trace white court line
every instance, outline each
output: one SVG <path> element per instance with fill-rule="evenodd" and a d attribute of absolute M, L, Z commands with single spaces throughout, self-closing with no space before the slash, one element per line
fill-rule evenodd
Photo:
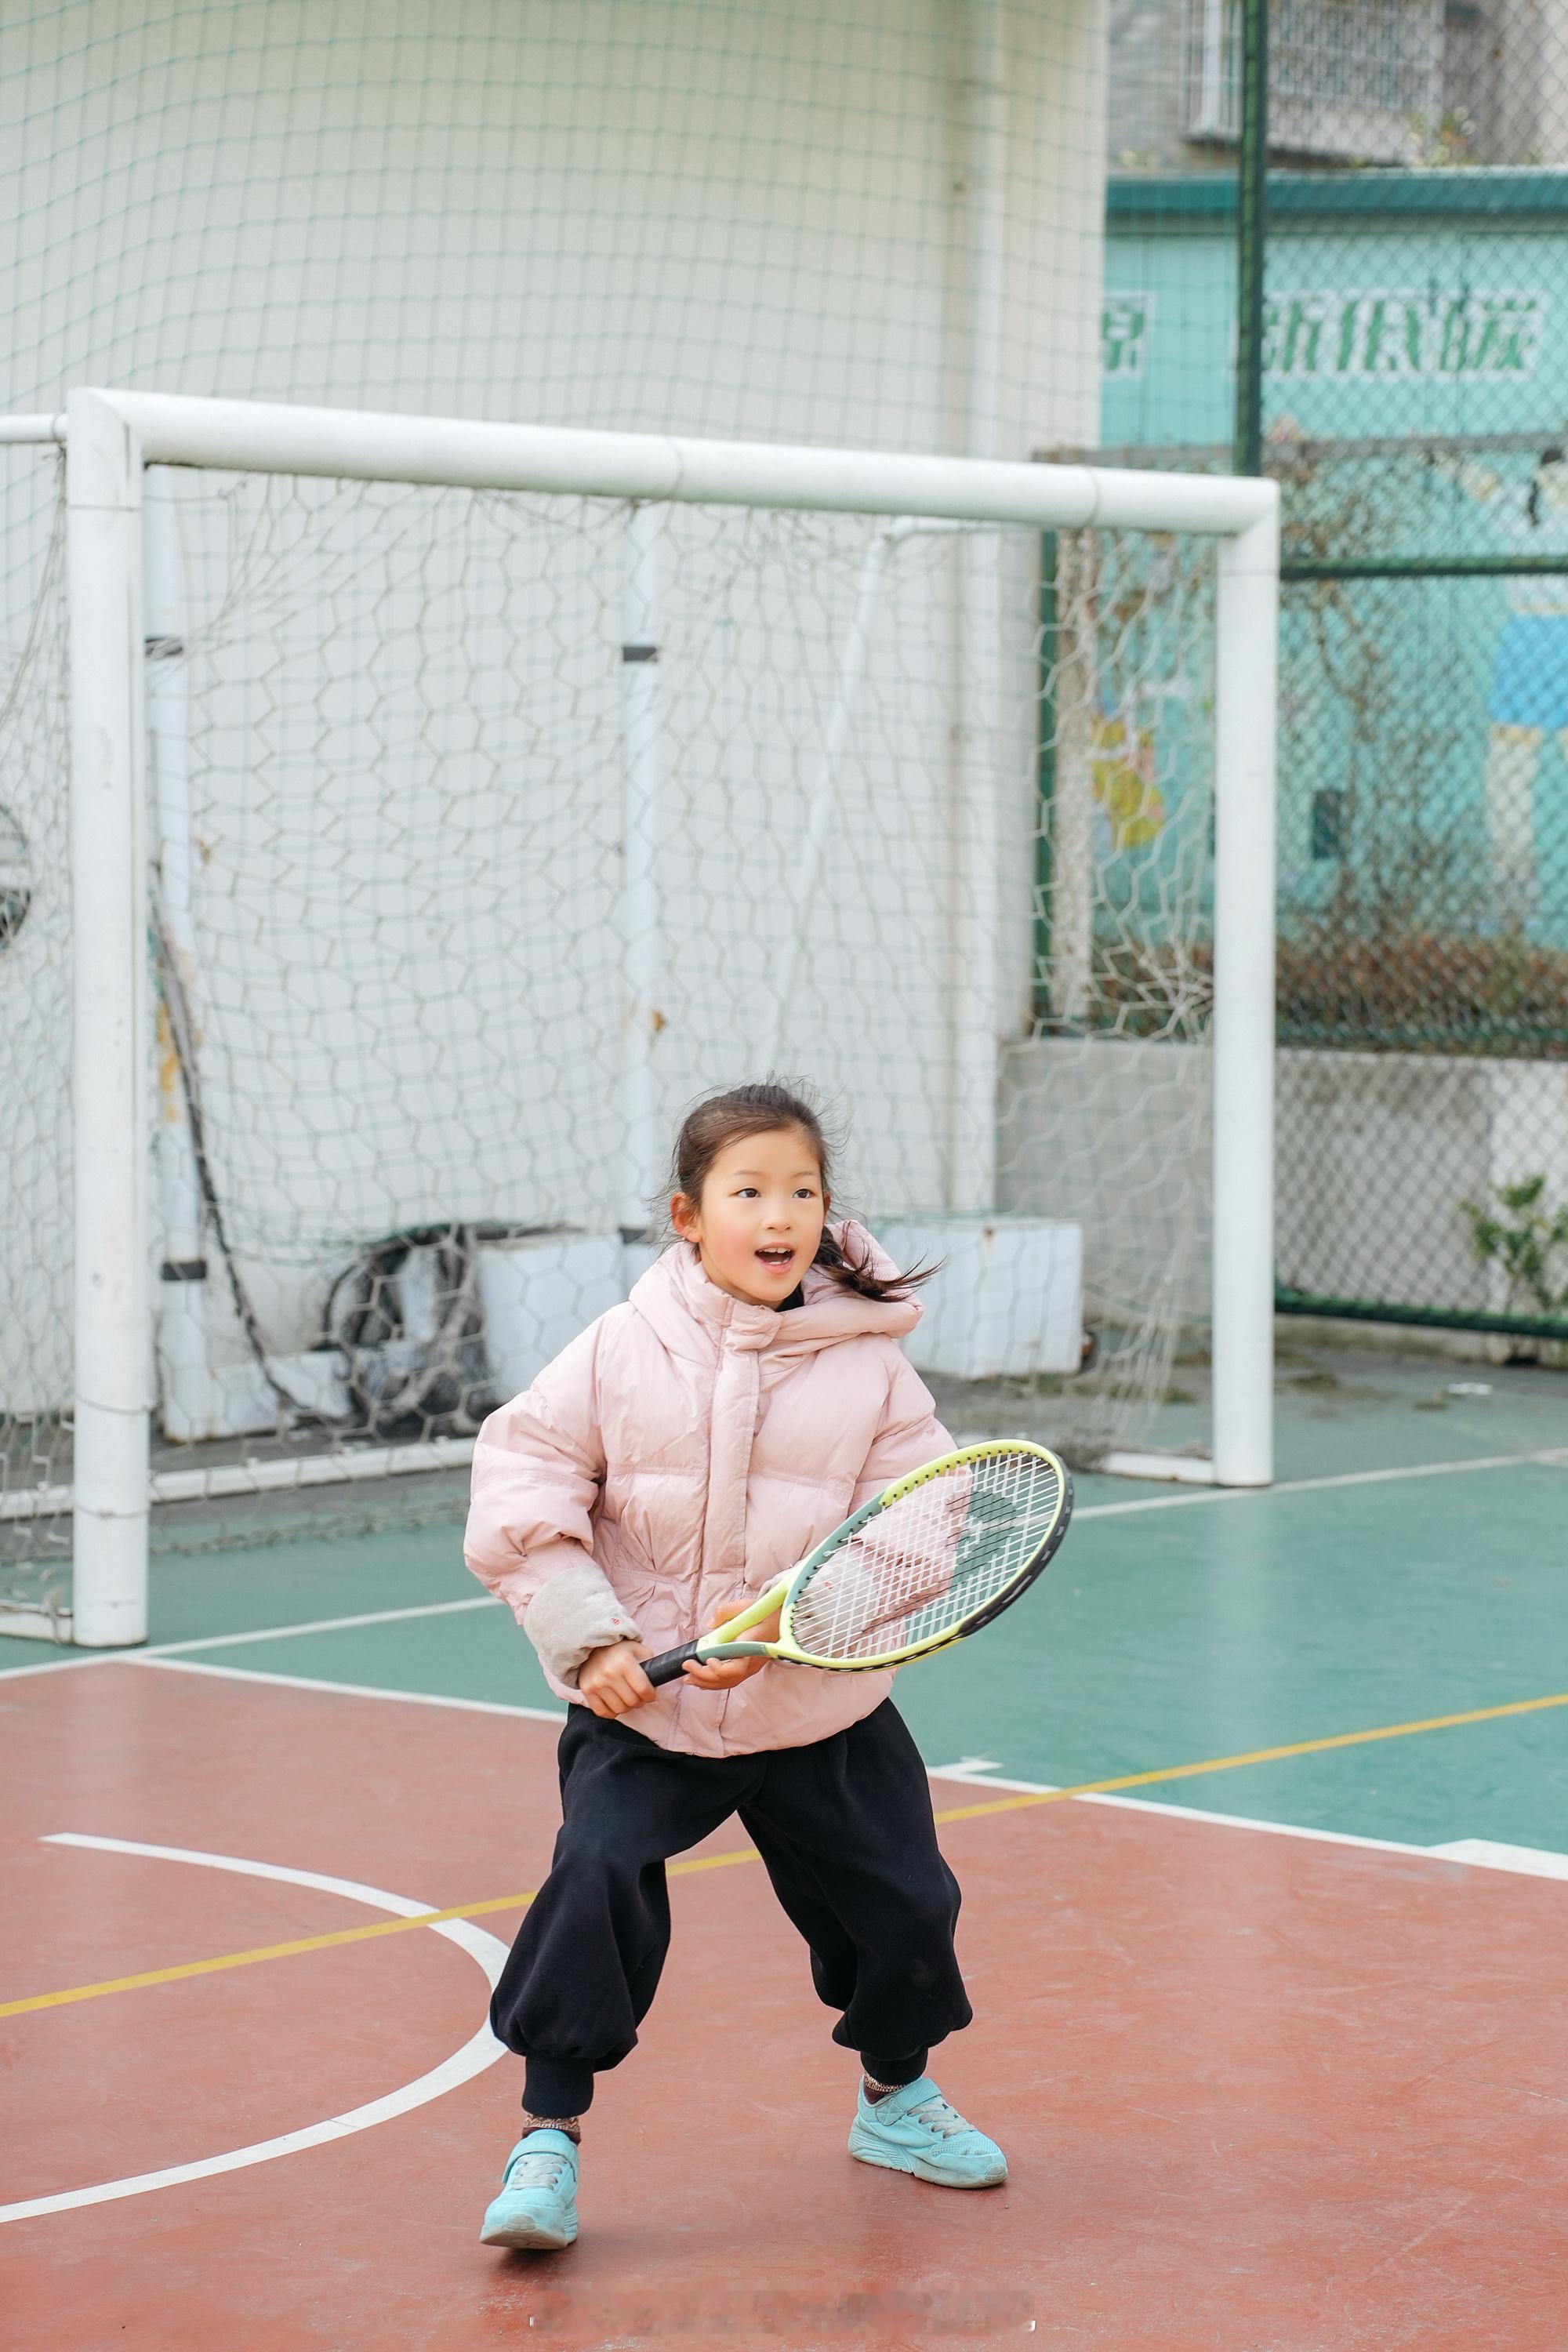
<path fill-rule="evenodd" d="M 1279 1836 L 1513 1871 L 1521 1874 L 1568 1878 L 1568 1855 L 1473 1839 L 1426 1846 L 1109 1792 L 1095 1792 L 1074 1798 L 1069 1801 L 1127 1810 Z M 535 1720 L 560 1726 L 567 1711 L 490 1702 L 227 1667 L 188 1659 L 164 1661 L 148 1656 L 126 1661 L 173 1671 L 373 1699 Z M 1026 1794 L 1054 1794 L 1059 1786 L 1005 1777 L 982 1758 L 966 1758 L 952 1764 L 927 1768 L 930 1779 Z"/>
<path fill-rule="evenodd" d="M 256 1643 L 476 1611 L 502 1605 L 496 1595 L 486 1593 L 470 1598 L 344 1616 L 222 1636 L 195 1637 L 120 1654 L 149 1658 L 173 1656 L 191 1651 L 229 1647 Z"/>
<path fill-rule="evenodd" d="M 321 1679 L 318 1677 L 230 1667 L 195 1659 L 165 1657 L 144 1654 L 126 1656 L 121 1662 L 156 1671 L 180 1672 L 282 1687 L 543 1721 L 559 1727 L 565 1719 L 565 1706 L 552 1709 Z"/>
<path fill-rule="evenodd" d="M 190 2163 L 0 2207 L 0 2223 L 116 2200 L 243 2168 L 353 2135 L 428 2103 L 481 2073 L 506 2053 L 486 2025 L 440 2065 L 384 2097 L 295 2132 Z M 1341 1845 L 1568 1881 L 1568 1856 L 1480 1840 L 1467 1840 L 1430 1848 L 1098 1792 L 1071 1800 Z M 45 1843 L 195 1864 L 322 1891 L 406 1918 L 436 1907 L 353 1881 L 237 1857 L 79 1833 L 61 1832 L 44 1839 Z M 470 1953 L 493 1988 L 507 1956 L 507 1947 L 468 1921 L 432 1922 L 432 1930 Z M 931 1778 L 973 1788 L 994 1787 L 1024 1793 L 1053 1793 L 1052 1786 L 1002 1778 L 974 1759 L 955 1766 L 929 1768 Z M 351 1685 L 354 1696 L 413 1697 L 428 1704 L 471 1707 L 486 1703 L 440 1700 L 418 1695 L 361 1691 Z M 237 1670 L 211 1668 L 213 1674 L 234 1675 Z"/>
<path fill-rule="evenodd" d="M 1568 1465 L 1568 1448 L 1552 1448 L 1519 1454 L 1471 1458 L 1283 1482 L 1263 1488 L 1205 1487 L 1190 1492 L 1079 1507 L 1074 1516 L 1077 1520 L 1230 1502 L 1255 1501 L 1271 1496 L 1542 1464 Z M 133 1650 L 101 1651 L 17 1667 L 0 1665 L 0 1682 L 101 1664 L 249 1643 L 502 1605 L 494 1596 L 481 1595 L 474 1599 L 358 1614 L 221 1636 L 203 1637 Z"/>
<path fill-rule="evenodd" d="M 1465 1839 L 1430 1849 L 1436 1855 L 1474 1866 L 1499 1869 L 1522 1874 L 1568 1881 L 1568 1854 L 1479 1839 Z"/>
<path fill-rule="evenodd" d="M 508 2053 L 485 2025 L 439 2065 L 381 2098 L 288 2134 L 183 2165 L 0 2206 L 0 2223 L 112 2201 L 243 2168 L 353 2135 L 426 2105 L 483 2072 Z M 437 1908 L 358 1882 L 273 1864 L 204 1852 L 64 1832 L 40 1842 L 201 1866 L 310 1888 L 405 1918 Z M 493 1988 L 507 1957 L 507 1947 L 494 1936 L 465 1920 L 433 1922 L 431 1931 L 469 1953 Z"/>
<path fill-rule="evenodd" d="M 1072 1798 L 1070 1802 L 1126 1810 L 1302 1840 L 1514 1872 L 1518 1874 L 1568 1879 L 1568 1854 L 1479 1840 L 1463 1840 L 1428 1846 L 1217 1811 L 1110 1792 L 1092 1792 Z M 981 1759 L 966 1759 L 950 1766 L 928 1767 L 928 1777 L 976 1789 L 993 1788 L 1026 1794 L 1054 1794 L 1060 1784 L 1044 1784 L 1005 1778 L 985 1768 Z"/>
<path fill-rule="evenodd" d="M 443 1603 L 417 1605 L 259 1629 L 227 1635 L 195 1637 L 170 1643 L 97 1651 L 16 1668 L 0 1667 L 0 1681 L 94 1665 L 144 1662 L 192 1651 L 235 1646 L 502 1606 L 498 1597 L 488 1593 Z"/>
<path fill-rule="evenodd" d="M 1213 1504 L 1227 1503 L 1472 1472 L 1485 1472 L 1530 1465 L 1568 1465 L 1568 1448 L 1560 1447 L 1490 1457 L 1475 1457 L 1401 1467 L 1393 1467 L 1277 1483 L 1267 1487 L 1204 1487 L 1191 1492 L 1081 1507 L 1073 1513 L 1076 1520 Z"/>

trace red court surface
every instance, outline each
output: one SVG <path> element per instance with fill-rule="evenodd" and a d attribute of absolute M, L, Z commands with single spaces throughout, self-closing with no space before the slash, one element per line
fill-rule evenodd
<path fill-rule="evenodd" d="M 390 2347 L 1030 2344 L 1199 2352 L 1563 2351 L 1568 2334 L 1568 1885 L 1400 1853 L 1076 1801 L 953 1821 L 942 1835 L 967 1893 L 962 1947 L 978 2022 L 938 2056 L 942 2087 L 1005 2144 L 1014 2173 L 1005 2190 L 964 2197 L 854 2165 L 844 2151 L 855 2074 L 810 1991 L 803 1952 L 750 1861 L 677 1878 L 675 1952 L 639 2052 L 602 2087 L 586 2131 L 582 2240 L 562 2256 L 496 2255 L 477 2244 L 478 2221 L 511 2137 L 520 2069 L 510 2057 L 371 2127 L 237 2169 L 0 2226 L 0 2298 L 8 2352 Z M 481 1903 L 538 1884 L 554 1830 L 553 1730 L 538 1721 L 115 1664 L 8 1680 L 0 1721 L 6 1789 L 0 1996 L 7 2000 L 374 1922 L 345 1895 L 192 1864 L 39 1842 L 60 1832 L 194 1850 L 358 1881 L 430 1907 Z M 425 1927 L 3 2018 L 4 2205 L 216 2157 L 377 2101 L 451 2058 L 482 2023 L 486 1983 L 473 1955 Z M 505 1942 L 516 1913 L 475 1922 Z M 732 1828 L 705 1852 L 743 1848 Z"/>

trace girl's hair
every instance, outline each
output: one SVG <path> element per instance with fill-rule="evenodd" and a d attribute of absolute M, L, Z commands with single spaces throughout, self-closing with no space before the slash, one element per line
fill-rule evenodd
<path fill-rule="evenodd" d="M 696 1205 L 700 1203 L 702 1188 L 719 1155 L 731 1145 L 754 1135 L 793 1128 L 805 1135 L 818 1161 L 825 1195 L 831 1191 L 831 1150 L 820 1115 L 810 1101 L 782 1085 L 767 1080 L 725 1089 L 698 1103 L 684 1119 L 677 1139 L 670 1172 L 671 1187 Z M 900 1301 L 940 1269 L 935 1265 L 917 1265 L 910 1271 L 884 1277 L 875 1274 L 868 1262 L 850 1260 L 826 1225 L 814 1261 L 843 1288 L 876 1301 Z"/>

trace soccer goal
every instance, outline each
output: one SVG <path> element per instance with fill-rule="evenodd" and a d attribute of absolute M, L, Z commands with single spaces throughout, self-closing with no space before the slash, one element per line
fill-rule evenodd
<path fill-rule="evenodd" d="M 658 1242 L 663 1159 L 679 1113 L 702 1087 L 768 1071 L 806 1078 L 850 1127 L 840 1201 L 901 1254 L 945 1260 L 912 1348 L 958 1434 L 1018 1408 L 1087 1465 L 1256 1485 L 1271 1476 L 1271 1128 L 1276 490 L 1261 481 L 644 436 L 82 390 L 63 415 L 0 426 L 8 463 L 65 462 L 59 528 L 39 528 L 31 611 L 16 627 L 0 733 L 0 1028 L 14 1143 L 1 1184 L 8 1272 L 0 1335 L 0 1627 L 114 1646 L 145 1638 L 149 1544 L 266 1540 L 259 1501 L 457 1475 L 480 1416 L 626 1288 Z M 1182 1343 L 1213 1358 L 1208 1437 L 1163 1458 L 1158 1417 Z"/>

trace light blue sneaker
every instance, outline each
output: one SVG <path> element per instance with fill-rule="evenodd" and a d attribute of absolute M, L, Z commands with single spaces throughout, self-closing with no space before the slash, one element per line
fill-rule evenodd
<path fill-rule="evenodd" d="M 928 2074 L 872 2102 L 867 2098 L 863 2081 L 859 2088 L 857 2115 L 848 2139 L 848 2153 L 863 2162 L 910 2174 L 931 2183 L 961 2189 L 977 2189 L 998 2185 L 1007 2179 L 1007 2164 L 999 2146 L 970 2124 L 948 2104 Z"/>
<path fill-rule="evenodd" d="M 573 2243 L 578 2233 L 576 2202 L 579 2149 L 565 2133 L 548 2128 L 531 2131 L 515 2145 L 504 2168 L 501 2189 L 487 2210 L 481 2230 L 481 2244 L 525 2250 L 559 2250 Z"/>

